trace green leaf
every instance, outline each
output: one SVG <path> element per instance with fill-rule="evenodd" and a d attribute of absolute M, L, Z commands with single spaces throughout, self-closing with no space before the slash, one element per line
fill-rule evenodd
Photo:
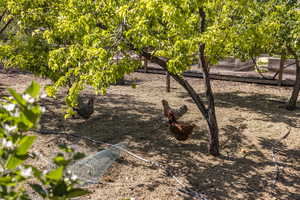
<path fill-rule="evenodd" d="M 33 170 L 33 174 L 36 178 L 41 179 L 42 172 L 35 167 L 33 166 L 31 166 L 32 170 Z"/>
<path fill-rule="evenodd" d="M 67 193 L 67 188 L 68 188 L 67 184 L 63 181 L 59 181 L 53 188 L 53 195 L 57 197 L 62 197 L 66 195 Z"/>
<path fill-rule="evenodd" d="M 73 198 L 89 194 L 91 193 L 90 191 L 79 188 L 74 188 L 70 190 L 66 196 L 68 198 Z"/>
<path fill-rule="evenodd" d="M 66 166 L 70 161 L 65 159 L 64 156 L 60 155 L 56 156 L 54 159 L 54 163 L 60 166 Z"/>
<path fill-rule="evenodd" d="M 59 144 L 58 147 L 62 150 L 68 153 L 70 153 L 74 151 L 73 149 L 65 144 Z"/>
<path fill-rule="evenodd" d="M 12 95 L 19 105 L 24 106 L 26 105 L 26 101 L 23 99 L 21 95 L 20 95 L 14 90 L 10 88 L 8 88 L 9 93 Z"/>
<path fill-rule="evenodd" d="M 18 143 L 18 147 L 16 153 L 18 155 L 26 155 L 28 151 L 32 145 L 36 138 L 36 136 L 26 136 L 22 138 Z"/>
<path fill-rule="evenodd" d="M 3 176 L 1 177 L 0 178 L 0 183 L 1 185 L 5 185 L 11 183 L 12 179 L 12 177 L 10 176 L 4 176 L 6 177 Z"/>
<path fill-rule="evenodd" d="M 25 93 L 29 94 L 30 96 L 34 98 L 38 97 L 40 91 L 40 87 L 39 84 L 34 81 L 33 80 L 31 84 L 25 91 Z"/>
<path fill-rule="evenodd" d="M 49 172 L 46 176 L 47 178 L 55 181 L 59 181 L 61 178 L 62 180 L 64 167 L 62 166 L 58 168 Z"/>
<path fill-rule="evenodd" d="M 44 198 L 46 198 L 47 194 L 46 192 L 41 185 L 37 184 L 30 184 L 31 188 L 41 196 Z"/>
<path fill-rule="evenodd" d="M 31 127 L 35 124 L 36 124 L 39 118 L 40 114 L 38 113 L 32 112 L 36 110 L 34 109 L 30 109 L 32 110 L 25 108 L 23 111 L 23 112 L 29 122 L 30 121 L 32 123 L 30 127 Z"/>
<path fill-rule="evenodd" d="M 19 159 L 21 158 L 14 156 L 16 155 L 10 154 L 8 159 L 5 165 L 5 169 L 6 168 L 9 170 L 14 169 L 18 166 L 23 163 L 25 159 Z"/>

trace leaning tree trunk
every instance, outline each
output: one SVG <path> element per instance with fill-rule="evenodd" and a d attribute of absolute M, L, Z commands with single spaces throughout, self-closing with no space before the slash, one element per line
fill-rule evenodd
<path fill-rule="evenodd" d="M 296 105 L 300 90 L 300 65 L 299 60 L 296 54 L 297 53 L 293 53 L 295 57 L 296 65 L 296 78 L 292 93 L 292 94 L 286 107 L 288 111 L 289 110 L 294 110 L 296 109 Z"/>
<path fill-rule="evenodd" d="M 209 101 L 213 103 L 209 105 L 212 109 L 208 109 L 206 108 L 204 103 L 191 85 L 181 76 L 172 73 L 168 71 L 167 65 L 166 61 L 156 56 L 154 56 L 150 53 L 145 51 L 141 51 L 141 55 L 150 61 L 157 64 L 167 71 L 173 79 L 179 83 L 188 93 L 206 120 L 209 128 L 209 147 L 208 149 L 210 154 L 214 156 L 218 156 L 220 154 L 219 151 L 218 129 L 217 122 L 215 116 L 214 111 L 214 107 L 213 102 L 211 99 L 213 100 L 211 89 L 209 89 L 210 91 L 211 92 L 206 92 L 206 94 L 211 94 L 211 97 L 208 97 Z M 209 83 L 209 82 L 209 79 L 205 79 L 205 84 Z M 130 49 L 135 50 L 135 49 L 132 45 Z M 208 88 L 211 88 L 210 83 L 208 87 L 206 86 Z"/>

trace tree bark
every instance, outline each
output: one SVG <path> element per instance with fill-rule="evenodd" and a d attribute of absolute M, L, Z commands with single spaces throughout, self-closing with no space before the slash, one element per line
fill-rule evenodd
<path fill-rule="evenodd" d="M 285 61 L 285 53 L 283 52 L 281 53 L 280 64 L 279 69 L 278 73 L 279 71 L 279 76 L 278 85 L 280 86 L 282 85 L 283 73 Z"/>
<path fill-rule="evenodd" d="M 206 60 L 205 53 L 205 44 L 200 42 L 199 47 L 199 67 L 202 67 L 203 75 L 205 86 L 206 96 L 208 101 L 207 114 L 208 115 L 206 119 L 208 124 L 209 130 L 209 151 L 211 155 L 217 156 L 220 154 L 219 151 L 219 131 L 216 117 L 215 110 L 214 98 L 211 86 L 209 74 L 208 64 Z M 199 9 L 200 21 L 200 25 L 199 29 L 200 33 L 204 33 L 206 28 L 206 15 L 202 7 Z"/>
<path fill-rule="evenodd" d="M 208 150 L 210 154 L 214 156 L 218 156 L 220 154 L 219 151 L 218 129 L 216 118 L 214 113 L 214 103 L 212 100 L 209 107 L 213 109 L 206 109 L 206 108 L 203 101 L 202 100 L 190 84 L 184 79 L 180 76 L 176 74 L 170 73 L 167 68 L 167 62 L 163 60 L 158 57 L 154 56 L 149 53 L 145 51 L 140 51 L 141 55 L 143 56 L 151 62 L 158 64 L 160 66 L 167 71 L 173 79 L 179 83 L 188 93 L 192 99 L 195 103 L 199 110 L 205 118 L 209 128 L 209 146 Z M 206 83 L 208 81 L 209 83 L 209 79 L 206 79 Z M 132 48 L 130 49 L 134 50 L 136 49 Z M 210 88 L 210 85 L 206 88 Z M 213 99 L 213 96 L 209 97 Z M 212 92 L 207 92 L 210 93 Z"/>
<path fill-rule="evenodd" d="M 170 90 L 170 76 L 168 72 L 166 72 L 166 92 L 168 92 L 169 94 Z"/>
<path fill-rule="evenodd" d="M 2 29 L 0 29 L 0 34 L 1 34 L 5 31 L 8 26 L 13 20 L 14 19 L 9 19 L 5 25 L 4 25 Z"/>
<path fill-rule="evenodd" d="M 295 110 L 297 108 L 296 105 L 299 94 L 300 88 L 300 65 L 298 57 L 294 51 L 292 51 L 293 54 L 295 58 L 296 64 L 296 78 L 292 93 L 292 94 L 286 107 L 287 110 Z"/>
<path fill-rule="evenodd" d="M 146 74 L 148 67 L 148 60 L 146 59 L 144 59 L 144 71 Z"/>
<path fill-rule="evenodd" d="M 0 17 L 0 22 L 1 22 L 7 12 L 7 10 L 4 10 Z"/>

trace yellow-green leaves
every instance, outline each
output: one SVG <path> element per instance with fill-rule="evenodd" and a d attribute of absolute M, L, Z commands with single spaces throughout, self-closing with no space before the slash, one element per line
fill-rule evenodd
<path fill-rule="evenodd" d="M 244 58 L 259 54 L 265 50 L 276 50 L 271 45 L 280 46 L 284 38 L 296 47 L 300 43 L 295 40 L 299 36 L 299 12 L 273 0 L 265 2 L 250 1 L 242 0 L 237 1 L 221 0 L 212 1 L 184 0 L 142 0 L 138 1 L 126 0 L 115 1 L 111 0 L 88 0 L 84 1 L 68 0 L 56 0 L 48 1 L 42 0 L 28 1 L 7 0 L 7 6 L 14 17 L 21 24 L 16 24 L 16 34 L 11 36 L 12 40 L 0 48 L 0 58 L 4 60 L 5 64 L 16 65 L 53 80 L 53 86 L 46 89 L 50 95 L 54 95 L 56 90 L 62 87 L 69 87 L 69 97 L 65 99 L 70 106 L 76 104 L 76 97 L 80 91 L 89 85 L 104 93 L 109 86 L 127 73 L 133 72 L 140 64 L 133 56 L 143 50 L 158 56 L 165 56 L 168 60 L 168 67 L 172 73 L 180 74 L 190 66 L 198 51 L 199 42 L 205 43 L 205 52 L 208 63 L 212 64 L 229 55 L 234 55 Z M 201 34 L 199 29 L 200 21 L 199 8 L 203 8 L 206 14 L 206 30 Z"/>
<path fill-rule="evenodd" d="M 233 23 L 227 30 L 231 29 L 231 33 L 229 35 L 233 45 L 232 52 L 233 55 L 243 58 L 248 58 L 258 56 L 258 55 L 267 53 L 271 55 L 274 54 L 279 54 L 283 51 L 286 51 L 287 45 L 295 49 L 299 48 L 295 42 L 299 35 L 299 15 L 297 16 L 297 7 L 299 7 L 299 2 L 293 1 L 282 1 L 272 0 L 270 1 L 250 1 L 233 4 L 227 3 L 227 5 L 231 8 L 232 12 L 229 9 L 226 15 L 227 20 L 231 18 Z M 225 23 L 225 21 L 221 19 L 221 23 Z"/>

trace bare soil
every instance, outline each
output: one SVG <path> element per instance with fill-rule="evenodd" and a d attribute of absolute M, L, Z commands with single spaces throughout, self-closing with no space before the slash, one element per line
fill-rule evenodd
<path fill-rule="evenodd" d="M 291 88 L 219 81 L 212 81 L 213 89 L 215 94 L 217 117 L 220 130 L 220 139 L 222 156 L 217 158 L 207 155 L 207 127 L 203 118 L 184 89 L 172 80 L 171 85 L 171 93 L 165 93 L 165 76 L 135 73 L 126 77 L 126 86 L 111 86 L 106 96 L 96 95 L 95 112 L 89 120 L 78 119 L 70 119 L 64 120 L 64 91 L 57 95 L 57 99 L 47 98 L 41 102 L 47 110 L 42 117 L 41 124 L 43 129 L 57 131 L 57 135 L 44 135 L 32 132 L 38 136 L 38 140 L 33 147 L 33 151 L 38 152 L 49 160 L 58 152 L 57 144 L 66 143 L 87 154 L 91 154 L 103 148 L 81 139 L 59 135 L 59 132 L 72 133 L 109 143 L 126 143 L 129 150 L 147 159 L 166 164 L 174 168 L 179 179 L 188 187 L 206 194 L 209 199 L 226 200 L 235 199 L 276 200 L 274 199 L 291 200 L 300 199 L 300 109 L 292 112 L 286 110 L 282 107 L 289 97 L 291 92 Z M 80 199 L 105 200 L 118 200 L 132 198 L 136 200 L 185 200 L 193 199 L 178 192 L 181 187 L 175 180 L 165 175 L 163 170 L 151 166 L 124 153 L 121 157 L 101 180 L 101 184 L 87 186 L 94 193 Z M 188 123 L 192 122 L 197 125 L 192 137 L 184 142 L 176 141 L 169 132 L 167 123 L 162 114 L 161 99 L 167 99 L 171 105 L 175 107 L 185 104 L 189 107 L 188 113 L 180 120 Z M 44 87 L 49 81 L 35 77 L 31 74 L 13 73 L 0 73 L 0 96 L 6 95 L 5 88 L 10 87 L 22 92 L 33 78 Z M 287 132 L 290 127 L 291 131 L 289 136 L 276 145 L 281 150 L 276 153 L 277 164 L 279 168 L 276 175 L 276 168 L 272 155 L 272 145 Z M 198 92 L 204 98 L 202 79 L 188 79 Z M 39 165 L 41 169 L 49 167 L 46 161 L 41 160 L 32 161 Z M 93 94 L 92 90 L 86 90 L 82 93 L 88 96 Z M 136 80 L 137 86 L 135 90 L 131 85 L 132 80 Z"/>

